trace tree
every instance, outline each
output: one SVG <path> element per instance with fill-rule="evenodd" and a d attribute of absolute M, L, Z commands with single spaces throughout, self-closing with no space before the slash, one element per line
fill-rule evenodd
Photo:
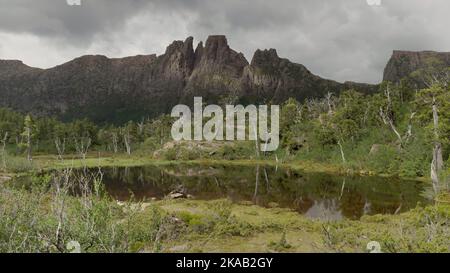
<path fill-rule="evenodd" d="M 26 139 L 26 143 L 22 144 L 26 147 L 27 153 L 27 159 L 30 161 L 32 161 L 32 140 L 34 136 L 35 125 L 30 115 L 27 115 L 24 120 L 24 131 L 22 132 L 22 136 Z"/>
<path fill-rule="evenodd" d="M 444 165 L 443 154 L 444 146 L 449 145 L 450 135 L 450 89 L 447 84 L 443 84 L 436 82 L 429 88 L 421 90 L 416 96 L 416 106 L 418 110 L 420 119 L 421 119 L 428 130 L 433 146 L 431 168 L 431 172 L 430 172 L 435 192 L 439 192 L 439 175 Z"/>
<path fill-rule="evenodd" d="M 5 132 L 4 136 L 3 137 L 0 142 L 1 142 L 2 146 L 1 145 L 2 151 L 1 149 L 2 161 L 2 168 L 5 172 L 7 167 L 6 164 L 6 146 L 8 138 L 8 132 Z"/>
<path fill-rule="evenodd" d="M 406 93 L 407 95 L 406 87 L 403 85 L 398 85 L 396 86 L 389 82 L 383 82 L 380 87 L 381 93 L 374 95 L 374 104 L 378 111 L 378 119 L 392 131 L 396 137 L 399 148 L 403 149 L 410 139 L 412 135 L 412 126 L 416 113 L 412 110 L 408 115 L 408 125 L 404 133 L 399 129 L 399 125 L 405 115 L 405 104 L 403 101 Z"/>
<path fill-rule="evenodd" d="M 295 143 L 299 133 L 297 129 L 297 126 L 300 121 L 301 114 L 300 109 L 300 105 L 295 99 L 291 98 L 282 105 L 280 119 L 280 136 L 283 142 L 283 145 L 289 149 Z"/>
<path fill-rule="evenodd" d="M 365 113 L 364 102 L 364 95 L 353 90 L 349 90 L 344 92 L 340 95 L 337 107 L 333 111 L 330 105 L 328 112 L 322 119 L 327 120 L 326 124 L 330 129 L 336 142 L 340 149 L 341 157 L 344 164 L 347 162 L 343 148 L 343 144 L 348 140 L 355 141 L 355 139 L 359 137 Z"/>

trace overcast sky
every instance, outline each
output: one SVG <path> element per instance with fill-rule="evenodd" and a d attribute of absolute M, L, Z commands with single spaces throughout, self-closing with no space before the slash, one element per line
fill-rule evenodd
<path fill-rule="evenodd" d="M 257 48 L 276 48 L 280 56 L 305 65 L 315 74 L 340 81 L 348 80 L 375 83 L 381 80 L 384 67 L 393 49 L 450 51 L 450 0 L 383 0 L 380 7 L 367 5 L 370 0 L 188 0 L 81 0 L 81 6 L 68 6 L 65 0 L 0 0 L 0 59 L 19 59 L 32 66 L 47 68 L 63 63 L 81 55 L 90 54 L 100 54 L 115 57 L 142 54 L 162 54 L 166 46 L 174 40 L 183 40 L 188 36 L 194 36 L 196 43 L 211 34 L 223 34 L 227 36 L 231 47 L 239 52 L 243 52 L 249 61 Z"/>

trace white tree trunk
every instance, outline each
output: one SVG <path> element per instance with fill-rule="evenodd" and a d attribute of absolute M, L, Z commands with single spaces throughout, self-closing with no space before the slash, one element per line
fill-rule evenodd
<path fill-rule="evenodd" d="M 117 153 L 118 151 L 118 138 L 117 133 L 113 133 L 112 136 L 112 144 L 114 153 Z"/>
<path fill-rule="evenodd" d="M 124 138 L 124 142 L 126 149 L 128 155 L 131 155 L 131 145 L 130 141 L 131 143 L 129 132 L 126 132 L 123 137 Z"/>
<path fill-rule="evenodd" d="M 89 138 L 81 137 L 79 143 L 76 138 L 75 141 L 76 149 L 84 161 L 86 158 L 86 156 L 89 150 L 89 148 L 91 144 L 91 138 Z"/>
<path fill-rule="evenodd" d="M 1 139 L 2 145 L 2 153 L 1 151 L 2 159 L 2 163 L 3 169 L 5 172 L 7 167 L 6 164 L 6 145 L 8 137 L 8 132 L 6 132 L 2 140 Z"/>
<path fill-rule="evenodd" d="M 61 143 L 61 139 L 59 137 L 55 139 L 55 144 L 58 154 L 58 158 L 59 160 L 63 160 L 63 156 L 65 152 L 65 144 L 66 140 L 65 137 Z"/>
<path fill-rule="evenodd" d="M 430 173 L 434 191 L 436 195 L 439 191 L 439 173 L 437 164 L 437 160 L 439 147 L 438 148 L 436 144 L 433 150 L 433 159 L 431 165 L 431 171 Z"/>
<path fill-rule="evenodd" d="M 338 145 L 340 149 L 342 159 L 344 164 L 346 163 L 346 160 L 342 144 L 341 145 L 341 141 L 338 141 Z"/>
<path fill-rule="evenodd" d="M 439 125 L 439 118 L 437 105 L 435 96 L 434 98 L 433 96 L 433 103 L 432 107 L 433 115 L 433 121 L 435 138 L 436 140 L 433 154 L 433 158 L 436 162 L 436 170 L 438 173 L 442 170 L 443 166 L 443 162 L 442 147 L 441 143 L 439 141 L 439 129 L 438 131 Z"/>
<path fill-rule="evenodd" d="M 32 161 L 32 150 L 31 133 L 31 128 L 26 128 L 27 147 L 27 157 L 28 161 Z"/>

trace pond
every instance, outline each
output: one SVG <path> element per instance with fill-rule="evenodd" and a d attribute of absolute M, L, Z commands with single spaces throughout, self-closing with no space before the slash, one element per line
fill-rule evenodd
<path fill-rule="evenodd" d="M 119 201 L 128 201 L 132 196 L 135 200 L 142 201 L 166 198 L 173 191 L 182 192 L 193 199 L 204 200 L 212 200 L 226 198 L 236 203 L 247 204 L 253 204 L 264 207 L 274 207 L 289 208 L 308 217 L 328 220 L 353 219 L 358 219 L 365 215 L 401 213 L 410 210 L 420 204 L 424 205 L 431 202 L 422 196 L 427 187 L 423 183 L 392 178 L 330 175 L 325 173 L 313 173 L 271 166 L 173 164 L 173 165 L 130 167 L 116 167 L 102 168 L 103 181 L 106 191 L 114 198 Z M 98 169 L 91 169 L 90 172 L 98 172 Z M 24 181 L 15 181 L 22 185 Z"/>
<path fill-rule="evenodd" d="M 104 175 L 103 179 L 107 192 L 119 201 L 127 201 L 132 194 L 136 200 L 162 199 L 175 189 L 180 189 L 194 199 L 205 200 L 211 200 L 225 198 L 237 203 L 251 203 L 265 207 L 280 207 L 292 209 L 308 217 L 332 220 L 347 219 L 359 219 L 362 215 L 389 214 L 404 212 L 416 207 L 419 203 L 424 204 L 430 202 L 421 195 L 425 189 L 424 183 L 414 181 L 407 181 L 393 178 L 349 176 L 339 176 L 322 173 L 307 173 L 296 170 L 266 166 L 214 165 L 206 166 L 177 164 L 175 165 L 135 167 L 119 167 L 102 169 Z"/>

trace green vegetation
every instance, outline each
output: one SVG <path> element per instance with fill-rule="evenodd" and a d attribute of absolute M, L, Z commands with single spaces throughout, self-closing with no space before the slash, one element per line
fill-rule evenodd
<path fill-rule="evenodd" d="M 85 158 L 88 154 L 118 157 L 123 154 L 137 158 L 184 161 L 208 159 L 217 160 L 277 160 L 285 163 L 310 162 L 333 166 L 346 171 L 407 177 L 430 177 L 430 164 L 436 157 L 439 182 L 445 182 L 448 178 L 443 175 L 448 167 L 448 160 L 450 152 L 450 87 L 437 83 L 417 93 L 405 80 L 400 84 L 383 83 L 380 87 L 380 92 L 373 95 L 364 95 L 352 90 L 346 91 L 337 96 L 330 93 L 323 99 L 309 100 L 303 103 L 290 99 L 282 105 L 280 130 L 282 144 L 276 152 L 259 155 L 255 150 L 255 144 L 249 141 L 236 143 L 222 142 L 209 143 L 185 142 L 175 143 L 170 141 L 171 118 L 167 116 L 140 122 L 129 122 L 121 127 L 95 125 L 87 120 L 81 120 L 68 123 L 63 123 L 51 118 L 35 118 L 24 116 L 6 109 L 0 109 L 0 130 L 3 146 L 1 151 L 4 172 L 8 169 L 15 171 L 28 169 L 31 165 L 14 158 L 27 156 L 30 162 L 33 156 L 56 154 L 60 158 Z M 435 125 L 434 112 L 439 116 Z"/>
<path fill-rule="evenodd" d="M 450 206 L 444 203 L 424 208 L 418 208 L 404 214 L 392 216 L 365 216 L 359 221 L 344 220 L 336 222 L 327 222 L 309 219 L 287 209 L 275 208 L 269 209 L 247 204 L 234 204 L 226 200 L 207 201 L 191 200 L 164 200 L 147 203 L 133 202 L 120 203 L 105 195 L 98 177 L 81 176 L 76 179 L 84 185 L 91 183 L 93 187 L 81 187 L 79 196 L 70 195 L 71 180 L 67 179 L 68 172 L 65 170 L 53 175 L 34 179 L 30 189 L 12 189 L 0 184 L 0 252 L 70 252 L 79 245 L 81 252 L 261 252 L 269 251 L 286 252 L 367 252 L 367 244 L 371 241 L 380 242 L 382 252 L 450 252 L 449 224 L 450 216 Z"/>
<path fill-rule="evenodd" d="M 153 252 L 276 251 L 365 252 L 369 241 L 379 241 L 384 252 L 450 252 L 449 222 L 450 216 L 449 198 L 450 180 L 450 86 L 431 69 L 414 73 L 415 81 L 404 80 L 397 84 L 382 83 L 377 94 L 365 95 L 350 89 L 338 95 L 330 93 L 323 99 L 312 99 L 301 103 L 291 98 L 282 105 L 280 130 L 282 145 L 273 153 L 257 153 L 254 142 L 247 141 L 235 143 L 219 142 L 172 142 L 170 136 L 172 120 L 167 114 L 152 120 L 144 119 L 140 122 L 131 121 L 119 127 L 95 124 L 86 119 L 65 123 L 53 118 L 23 115 L 7 109 L 0 109 L 0 252 L 71 252 L 79 245 L 82 252 Z M 172 164 L 178 162 L 196 162 L 204 165 L 216 163 L 235 165 L 259 163 L 318 171 L 367 175 L 385 175 L 428 179 L 432 182 L 436 195 L 436 205 L 416 209 L 400 215 L 363 217 L 360 221 L 345 220 L 336 222 L 327 222 L 311 220 L 287 209 L 273 208 L 269 209 L 223 201 L 166 200 L 147 203 L 133 202 L 119 203 L 106 194 L 101 183 L 101 172 L 96 176 L 81 174 L 74 180 L 70 168 L 105 166 L 130 166 L 150 164 Z M 10 176 L 57 168 L 51 176 L 36 176 L 31 186 L 21 189 L 10 187 L 6 181 Z M 417 91 L 413 83 L 421 78 L 427 87 Z"/>

